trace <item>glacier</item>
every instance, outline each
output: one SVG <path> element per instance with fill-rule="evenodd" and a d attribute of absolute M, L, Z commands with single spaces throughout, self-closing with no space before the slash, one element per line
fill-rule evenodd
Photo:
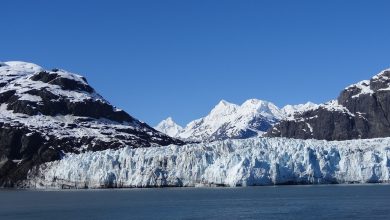
<path fill-rule="evenodd" d="M 65 155 L 61 160 L 42 164 L 30 170 L 24 186 L 32 188 L 98 188 L 121 187 L 159 187 L 172 186 L 189 187 L 212 186 L 245 186 L 287 184 L 368 183 L 389 183 L 390 161 L 390 138 L 366 139 L 342 141 L 306 140 L 279 138 L 267 138 L 257 137 L 248 139 L 216 141 L 209 143 L 191 144 L 180 146 L 171 145 L 162 147 L 138 148 L 125 147 L 117 150 L 110 149 L 102 151 L 77 154 L 70 153 Z"/>

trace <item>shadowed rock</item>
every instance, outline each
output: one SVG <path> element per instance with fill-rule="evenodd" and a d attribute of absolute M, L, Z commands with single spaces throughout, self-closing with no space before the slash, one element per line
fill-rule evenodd
<path fill-rule="evenodd" d="M 284 137 L 306 139 L 312 138 L 316 139 L 337 140 L 343 140 L 365 138 L 390 137 L 390 72 L 390 70 L 385 70 L 371 79 L 363 81 L 348 87 L 341 92 L 336 102 L 333 102 L 332 105 L 338 105 L 336 109 L 332 107 L 331 104 L 326 104 L 314 109 L 295 115 L 293 119 L 283 120 L 277 124 L 267 132 L 266 136 L 273 137 Z"/>

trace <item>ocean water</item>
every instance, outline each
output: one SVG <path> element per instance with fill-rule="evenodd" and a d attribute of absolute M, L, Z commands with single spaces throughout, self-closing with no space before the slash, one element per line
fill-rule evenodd
<path fill-rule="evenodd" d="M 119 189 L 85 190 L 43 191 L 25 190 L 0 190 L 0 219 L 148 219 L 380 219 L 390 219 L 390 185 L 371 184 L 373 185 L 327 185 L 305 186 L 274 186 L 231 188 L 169 188 L 147 189 Z"/>

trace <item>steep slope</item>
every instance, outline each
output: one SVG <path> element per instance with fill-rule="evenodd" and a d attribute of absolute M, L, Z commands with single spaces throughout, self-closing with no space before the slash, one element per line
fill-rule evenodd
<path fill-rule="evenodd" d="M 171 117 L 168 117 L 168 118 L 162 121 L 157 125 L 154 127 L 156 130 L 168 135 L 172 137 L 176 137 L 183 129 L 182 127 L 175 123 Z"/>
<path fill-rule="evenodd" d="M 55 69 L 48 71 L 37 65 L 23 62 L 6 62 L 0 64 L 0 186 L 13 186 L 26 177 L 27 171 L 33 166 L 41 163 L 60 159 L 64 153 L 72 152 L 76 153 L 109 149 L 116 149 L 127 146 L 134 147 L 148 147 L 154 145 L 180 144 L 182 143 L 155 130 L 146 124 L 135 119 L 123 111 L 114 107 L 100 96 L 87 82 L 85 78 L 63 70 Z"/>
<path fill-rule="evenodd" d="M 316 139 L 337 140 L 342 140 L 362 138 L 390 137 L 390 70 L 384 70 L 369 80 L 365 80 L 347 87 L 342 91 L 337 100 L 332 101 L 318 106 L 294 115 L 295 116 L 279 122 L 265 135 L 272 137 L 285 137 L 305 139 L 312 138 Z"/>
<path fill-rule="evenodd" d="M 180 146 L 173 146 L 131 149 L 126 148 L 96 152 L 87 152 L 79 155 L 71 154 L 66 155 L 63 160 L 47 163 L 31 171 L 24 186 L 35 188 L 79 188 L 132 187 L 185 186 L 241 186 L 287 184 L 353 183 L 388 183 L 390 179 L 390 138 L 362 140 L 336 141 L 304 140 L 277 138 L 252 138 L 243 140 L 230 140 Z"/>
<path fill-rule="evenodd" d="M 236 139 L 246 138 L 260 135 L 271 127 L 275 123 L 280 120 L 283 116 L 278 107 L 270 102 L 255 99 L 251 99 L 246 101 L 240 106 L 228 102 L 223 100 L 218 103 L 206 117 L 190 122 L 176 137 L 187 140 L 200 141 L 209 141 L 222 140 L 231 138 Z"/>

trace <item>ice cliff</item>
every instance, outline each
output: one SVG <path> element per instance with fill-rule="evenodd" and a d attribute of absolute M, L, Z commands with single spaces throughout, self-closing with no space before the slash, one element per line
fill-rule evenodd
<path fill-rule="evenodd" d="M 37 188 L 94 188 L 117 187 L 148 187 L 171 186 L 241 186 L 287 184 L 353 183 L 372 183 L 389 182 L 390 154 L 390 138 L 340 141 L 305 140 L 278 138 L 251 138 L 251 139 L 219 141 L 205 144 L 193 144 L 181 146 L 172 145 L 163 147 L 140 148 L 134 149 L 127 147 L 116 150 L 110 149 L 97 152 L 87 152 L 79 154 L 68 153 L 61 160 L 45 163 L 31 170 L 25 183 L 26 187 Z"/>

